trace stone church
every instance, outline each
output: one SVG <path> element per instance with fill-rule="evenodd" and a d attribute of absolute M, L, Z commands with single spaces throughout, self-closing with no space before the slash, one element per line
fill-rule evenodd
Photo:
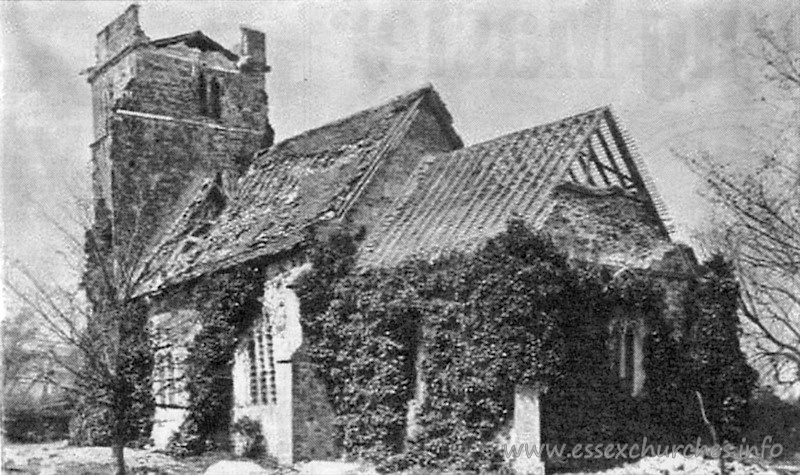
<path fill-rule="evenodd" d="M 262 422 L 268 451 L 282 461 L 335 456 L 328 433 L 332 410 L 303 360 L 295 357 L 303 342 L 293 281 L 307 269 L 308 229 L 345 223 L 366 229 L 357 260 L 362 268 L 392 266 L 411 258 L 431 258 L 455 250 L 468 252 L 504 230 L 508 220 L 516 216 L 549 233 L 574 259 L 606 265 L 616 270 L 647 269 L 667 282 L 668 298 L 679 299 L 684 277 L 696 263 L 690 251 L 672 241 L 668 216 L 634 144 L 609 107 L 601 107 L 469 146 L 462 143 L 445 104 L 431 85 L 422 87 L 368 109 L 276 143 L 269 120 L 265 78 L 269 70 L 263 33 L 242 27 L 241 44 L 229 50 L 199 31 L 153 41 L 141 30 L 136 4 L 97 34 L 96 64 L 86 72 L 92 89 L 94 122 L 93 181 L 96 211 L 111 218 L 114 247 L 127 249 L 122 263 L 135 271 L 135 295 L 150 302 L 152 326 L 160 339 L 153 389 L 157 400 L 153 440 L 163 447 L 186 415 L 182 361 L 189 343 L 202 324 L 195 303 L 180 297 L 182 286 L 255 261 L 267 267 L 260 310 L 253 315 L 250 329 L 238 337 L 238 349 L 231 367 L 234 398 L 234 420 L 244 415 Z M 635 396 L 643 388 L 644 317 L 609 336 L 619 341 L 618 376 Z M 538 404 L 535 393 L 518 397 L 520 430 L 538 441 Z"/>

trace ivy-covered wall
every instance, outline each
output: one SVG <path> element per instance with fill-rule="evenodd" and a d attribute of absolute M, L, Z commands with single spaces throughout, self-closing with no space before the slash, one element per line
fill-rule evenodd
<path fill-rule="evenodd" d="M 646 369 L 650 375 L 648 390 L 651 400 L 660 402 L 652 412 L 651 419 L 663 429 L 666 437 L 682 440 L 699 436 L 708 437 L 709 433 L 702 420 L 697 394 L 702 397 L 708 416 L 723 440 L 739 443 L 748 417 L 750 397 L 757 384 L 757 373 L 748 364 L 739 344 L 741 329 L 737 311 L 737 297 L 739 289 L 731 267 L 720 256 L 714 256 L 698 268 L 696 275 L 686 283 L 686 290 L 682 296 L 682 308 L 686 317 L 678 324 L 666 319 L 656 322 L 648 342 L 650 351 Z"/>
<path fill-rule="evenodd" d="M 513 223 L 506 234 L 491 241 L 475 256 L 454 255 L 434 263 L 415 262 L 393 269 L 351 272 L 356 243 L 338 235 L 312 255 L 313 270 L 298 284 L 305 337 L 309 343 L 309 352 L 326 381 L 333 401 L 342 446 L 349 455 L 390 462 L 387 467 L 413 463 L 463 470 L 495 468 L 504 461 L 497 434 L 508 424 L 512 410 L 515 385 L 554 384 L 563 377 L 566 332 L 591 310 L 592 299 L 574 299 L 574 295 L 601 295 L 600 275 L 592 270 L 572 267 L 551 242 L 530 232 L 522 223 Z M 419 429 L 412 440 L 406 441 L 407 410 L 418 380 L 423 384 L 424 399 L 417 411 Z M 424 356 L 420 365 L 415 364 L 420 350 Z M 404 456 L 391 458 L 404 451 Z"/>
<path fill-rule="evenodd" d="M 336 459 L 339 455 L 332 428 L 333 413 L 325 386 L 319 379 L 314 365 L 307 358 L 300 322 L 299 302 L 292 286 L 295 278 L 309 267 L 303 264 L 302 256 L 295 255 L 274 265 L 264 286 L 261 311 L 249 330 L 239 336 L 233 369 L 234 407 L 234 420 L 246 417 L 261 424 L 267 452 L 281 463 L 290 464 L 298 461 Z"/>
<path fill-rule="evenodd" d="M 69 427 L 71 443 L 77 445 L 111 445 L 119 441 L 125 445 L 142 446 L 149 442 L 155 401 L 150 390 L 153 364 L 153 354 L 147 330 L 147 308 L 142 301 L 120 302 L 107 301 L 96 305 L 86 329 L 88 336 L 83 344 L 94 346 L 82 349 L 84 358 L 79 374 L 84 375 L 78 382 L 80 388 Z"/>
<path fill-rule="evenodd" d="M 294 355 L 292 359 L 292 429 L 293 439 L 291 443 L 293 461 L 314 460 L 333 460 L 338 458 L 341 450 L 336 442 L 336 433 L 333 420 L 335 416 L 325 385 L 319 377 L 314 364 L 307 355 L 306 347 L 301 347 Z"/>
<path fill-rule="evenodd" d="M 457 470 L 492 470 L 504 465 L 502 450 L 503 433 L 508 429 L 516 384 L 549 386 L 543 405 L 544 442 L 598 443 L 634 440 L 646 434 L 650 440 L 705 435 L 701 419 L 691 417 L 695 390 L 702 393 L 714 423 L 731 438 L 744 413 L 752 382 L 738 344 L 734 281 L 718 262 L 701 267 L 697 277 L 686 280 L 679 321 L 665 319 L 665 288 L 675 288 L 662 277 L 635 270 L 613 276 L 600 267 L 574 265 L 546 237 L 530 232 L 522 222 L 512 222 L 506 233 L 490 241 L 474 256 L 452 255 L 433 263 L 413 262 L 391 269 L 355 271 L 352 263 L 358 244 L 345 235 L 335 235 L 311 254 L 313 269 L 298 282 L 303 330 L 310 358 L 327 387 L 335 413 L 338 443 L 348 455 L 379 461 L 385 470 L 415 464 Z M 633 398 L 612 369 L 614 356 L 608 347 L 609 330 L 623 315 L 644 316 L 647 330 L 646 383 L 641 398 Z M 417 403 L 413 437 L 407 438 L 408 409 L 416 394 Z M 717 374 L 709 384 L 703 381 L 707 374 Z"/>
<path fill-rule="evenodd" d="M 231 270 L 215 274 L 205 278 L 194 285 L 189 290 L 191 300 L 197 303 L 201 321 L 201 328 L 188 347 L 188 353 L 183 370 L 188 401 L 186 418 L 169 442 L 169 451 L 181 455 L 199 454 L 211 448 L 228 446 L 232 412 L 233 388 L 231 376 L 233 359 L 238 335 L 252 322 L 255 315 L 261 315 L 259 298 L 263 290 L 264 267 L 257 265 L 242 265 Z"/>
<path fill-rule="evenodd" d="M 153 364 L 153 348 L 148 333 L 148 318 L 147 305 L 143 299 L 126 299 L 125 282 L 120 282 L 111 274 L 108 264 L 112 253 L 111 240 L 111 218 L 101 208 L 94 226 L 86 232 L 84 248 L 87 259 L 81 285 L 85 292 L 91 313 L 76 348 L 82 357 L 81 366 L 75 373 L 77 389 L 76 399 L 69 427 L 70 443 L 78 445 L 109 445 L 114 444 L 143 445 L 149 442 L 155 401 L 150 390 Z"/>
<path fill-rule="evenodd" d="M 727 265 L 717 258 L 699 267 L 692 276 L 631 270 L 614 274 L 600 267 L 572 262 L 545 236 L 532 232 L 521 222 L 511 222 L 507 231 L 471 255 L 451 255 L 434 262 L 410 262 L 392 269 L 358 270 L 354 266 L 359 241 L 341 232 L 327 237 L 310 251 L 311 267 L 291 286 L 299 297 L 303 344 L 291 357 L 291 410 L 291 450 L 301 458 L 329 458 L 342 452 L 349 456 L 377 461 L 384 470 L 416 465 L 452 470 L 496 470 L 505 464 L 502 444 L 507 441 L 517 385 L 548 387 L 542 401 L 542 441 L 552 443 L 596 443 L 650 440 L 669 442 L 708 436 L 697 407 L 696 391 L 702 395 L 709 416 L 722 436 L 735 441 L 747 411 L 747 401 L 755 380 L 739 349 L 735 297 L 738 288 Z M 188 416 L 171 443 L 172 451 L 188 455 L 228 443 L 233 401 L 231 367 L 238 337 L 263 313 L 266 266 L 242 266 L 188 286 L 187 297 L 197 305 L 202 327 L 189 346 L 187 364 Z M 617 352 L 610 348 L 609 333 L 624 318 L 644 318 L 646 331 L 645 382 L 641 397 L 634 398 L 613 369 Z"/>

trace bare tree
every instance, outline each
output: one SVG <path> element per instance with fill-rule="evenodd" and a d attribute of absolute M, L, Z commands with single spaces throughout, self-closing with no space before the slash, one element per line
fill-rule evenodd
<path fill-rule="evenodd" d="M 28 308 L 23 308 L 12 317 L 4 319 L 2 323 L 3 361 L 3 388 L 4 398 L 7 402 L 11 391 L 15 390 L 19 383 L 24 383 L 27 378 L 24 375 L 39 358 L 39 353 L 35 347 L 36 341 L 39 336 L 33 320 L 33 312 Z"/>
<path fill-rule="evenodd" d="M 780 27 L 770 27 L 764 22 L 755 29 L 756 46 L 750 54 L 762 73 L 760 102 L 775 97 L 778 103 L 770 123 L 772 141 L 745 167 L 735 168 L 706 152 L 683 156 L 689 164 L 704 180 L 714 203 L 720 211 L 713 232 L 707 235 L 707 245 L 724 252 L 734 261 L 741 284 L 740 309 L 752 331 L 755 366 L 769 370 L 777 383 L 790 385 L 800 382 L 800 126 L 800 24 L 798 16 L 793 16 Z"/>
<path fill-rule="evenodd" d="M 46 329 L 58 343 L 71 349 L 67 356 L 54 345 L 41 349 L 47 359 L 69 374 L 70 378 L 54 382 L 63 385 L 79 399 L 108 412 L 113 454 L 119 475 L 125 475 L 124 447 L 141 435 L 142 423 L 136 416 L 154 402 L 150 383 L 154 348 L 146 331 L 147 311 L 145 303 L 133 295 L 138 283 L 149 276 L 141 273 L 135 278 L 130 266 L 119 266 L 120 256 L 115 254 L 108 231 L 109 221 L 103 219 L 102 212 L 95 217 L 95 225 L 84 225 L 85 239 L 80 238 L 55 220 L 49 220 L 67 239 L 68 261 L 81 265 L 77 271 L 83 274 L 82 285 L 77 288 L 68 288 L 38 276 L 22 263 L 11 260 L 5 278 L 6 288 L 41 321 Z"/>

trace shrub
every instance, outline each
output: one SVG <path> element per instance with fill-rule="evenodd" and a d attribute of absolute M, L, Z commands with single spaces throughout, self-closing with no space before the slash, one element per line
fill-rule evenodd
<path fill-rule="evenodd" d="M 698 279 L 694 282 L 688 295 L 686 304 L 688 327 L 685 356 L 680 367 L 686 372 L 685 378 L 687 389 L 701 392 L 708 410 L 708 417 L 717 428 L 722 438 L 735 442 L 740 440 L 748 418 L 749 400 L 757 382 L 757 373 L 748 364 L 739 344 L 740 323 L 738 312 L 738 299 L 739 289 L 732 267 L 719 256 L 714 256 L 702 266 Z"/>
<path fill-rule="evenodd" d="M 765 388 L 756 393 L 751 403 L 749 418 L 744 436 L 748 444 L 760 446 L 765 441 L 767 437 L 771 437 L 771 444 L 781 444 L 783 449 L 781 457 L 789 458 L 800 452 L 800 404 L 796 401 L 786 401 L 781 399 L 772 392 L 771 388 Z"/>
<path fill-rule="evenodd" d="M 69 429 L 70 443 L 73 445 L 84 446 L 94 446 L 109 445 L 112 443 L 111 430 L 111 422 L 110 409 L 87 404 L 79 401 L 78 405 L 75 409 L 75 413 L 71 419 L 69 425 Z"/>
<path fill-rule="evenodd" d="M 254 459 L 260 459 L 265 453 L 265 443 L 260 423 L 247 417 L 242 417 L 232 424 L 230 428 L 234 453 L 239 456 Z"/>
<path fill-rule="evenodd" d="M 82 363 L 83 367 L 78 373 L 81 377 L 77 384 L 80 389 L 70 425 L 70 443 L 77 445 L 110 445 L 114 443 L 114 428 L 120 431 L 118 437 L 127 446 L 142 446 L 149 442 L 155 405 L 151 389 L 151 374 L 153 366 L 153 351 L 147 328 L 147 306 L 141 299 L 123 302 L 112 302 L 99 305 L 87 323 L 86 331 L 89 336 L 86 344 L 94 344 L 98 346 L 90 350 L 84 350 L 84 354 L 102 354 L 101 345 L 107 345 L 112 341 L 108 335 L 118 331 L 120 350 L 110 362 L 101 357 L 86 357 Z M 96 378 L 86 375 L 102 375 Z"/>

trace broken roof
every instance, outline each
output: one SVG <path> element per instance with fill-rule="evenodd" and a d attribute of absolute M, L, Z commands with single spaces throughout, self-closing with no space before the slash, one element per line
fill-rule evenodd
<path fill-rule="evenodd" d="M 150 41 L 149 44 L 158 48 L 182 43 L 191 48 L 195 48 L 204 51 L 215 51 L 220 53 L 234 63 L 239 60 L 239 56 L 210 38 L 198 29 L 197 31 L 156 40 Z"/>
<path fill-rule="evenodd" d="M 645 206 L 662 236 L 668 241 L 670 229 L 664 208 L 636 153 L 632 142 L 617 124 L 609 108 L 603 107 L 551 123 L 516 132 L 453 152 L 431 155 L 423 159 L 399 198 L 362 245 L 359 261 L 361 267 L 390 267 L 410 258 L 433 258 L 451 251 L 471 252 L 488 239 L 504 231 L 508 220 L 519 216 L 540 229 L 556 204 L 553 194 L 558 185 L 567 182 L 590 188 L 616 188 L 629 194 Z"/>
<path fill-rule="evenodd" d="M 138 31 L 137 38 L 119 50 L 114 52 L 112 57 L 103 59 L 99 63 L 84 70 L 81 74 L 88 74 L 88 82 L 93 82 L 100 74 L 130 52 L 143 47 L 152 47 L 157 49 L 173 47 L 182 45 L 188 48 L 206 52 L 215 52 L 221 55 L 223 61 L 227 60 L 231 66 L 235 66 L 241 57 L 212 39 L 199 30 L 192 32 L 154 40 L 150 40 L 139 27 L 136 19 Z M 269 66 L 265 66 L 265 71 L 270 71 Z"/>
<path fill-rule="evenodd" d="M 576 183 L 570 180 L 557 185 L 550 195 L 550 211 L 546 212 L 546 219 L 540 220 L 539 227 L 550 235 L 554 242 L 572 258 L 580 261 L 620 268 L 654 269 L 654 264 L 663 260 L 666 253 L 673 251 L 676 246 L 663 231 L 658 218 L 636 194 L 616 186 L 601 188 Z"/>
<path fill-rule="evenodd" d="M 564 183 L 598 201 L 615 196 L 636 204 L 634 212 L 645 225 L 648 242 L 635 242 L 630 249 L 617 249 L 600 259 L 619 264 L 625 256 L 635 254 L 634 266 L 645 266 L 672 247 L 670 221 L 630 137 L 620 128 L 609 107 L 602 107 L 557 121 L 509 134 L 466 148 L 422 157 L 395 203 L 375 226 L 360 249 L 360 267 L 388 267 L 410 258 L 432 258 L 450 251 L 470 251 L 505 229 L 508 220 L 519 216 L 540 229 L 565 209 Z M 199 213 L 211 190 L 225 191 L 223 186 L 204 185 L 184 214 L 152 250 L 139 272 L 142 284 L 137 293 L 145 293 L 257 258 L 292 250 L 305 241 L 310 225 L 342 217 L 367 183 L 382 157 L 395 147 L 407 131 L 416 108 L 425 103 L 453 135 L 451 119 L 435 91 L 429 85 L 379 106 L 290 138 L 259 154 L 247 172 L 222 199 L 228 204 L 212 222 L 204 218 L 202 230 L 191 217 Z M 599 227 L 609 223 L 609 216 L 596 216 Z"/>
<path fill-rule="evenodd" d="M 307 230 L 312 224 L 340 217 L 357 196 L 383 156 L 393 149 L 409 128 L 416 108 L 424 105 L 431 108 L 442 123 L 449 129 L 451 119 L 433 88 L 426 86 L 377 107 L 363 111 L 346 118 L 306 132 L 279 143 L 257 156 L 246 174 L 236 183 L 224 209 L 210 228 L 200 233 L 178 224 L 155 246 L 138 271 L 140 285 L 136 294 L 152 292 L 163 286 L 180 282 L 262 256 L 275 254 L 289 250 L 303 241 Z"/>

